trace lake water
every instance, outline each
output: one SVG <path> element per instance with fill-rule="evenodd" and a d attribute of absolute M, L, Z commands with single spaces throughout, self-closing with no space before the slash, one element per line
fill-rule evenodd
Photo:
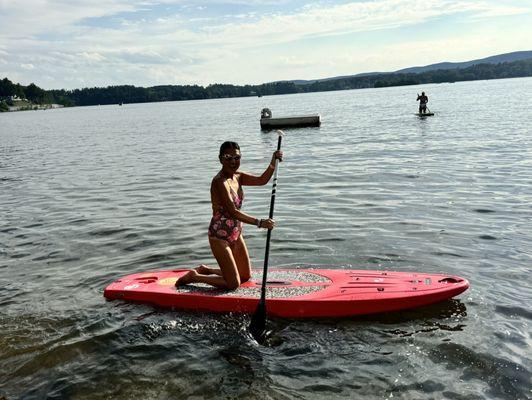
<path fill-rule="evenodd" d="M 405 399 L 525 399 L 531 397 L 532 209 L 532 78 L 279 96 L 93 107 L 0 114 L 0 395 L 10 399 L 207 399 L 211 398 L 244 399 L 384 398 Z M 153 269 L 191 267 L 201 263 L 213 264 L 206 233 L 210 217 L 209 181 L 219 168 L 217 153 L 221 141 L 236 140 L 242 148 L 242 170 L 259 173 L 265 168 L 276 145 L 276 134 L 260 131 L 258 118 L 262 107 L 272 108 L 274 116 L 320 112 L 322 127 L 287 130 L 283 145 L 286 160 L 280 165 L 275 217 L 279 226 L 273 233 L 269 266 L 397 270 L 460 275 L 470 280 L 471 288 L 456 299 L 422 309 L 386 315 L 338 320 L 271 320 L 275 333 L 268 347 L 257 345 L 247 334 L 248 317 L 162 310 L 151 306 L 104 300 L 103 288 L 121 275 Z M 271 186 L 247 189 L 244 210 L 254 216 L 267 217 Z M 244 232 L 255 267 L 262 268 L 266 232 L 246 225 Z M 434 117 L 417 118 L 416 92 L 427 91 Z"/>

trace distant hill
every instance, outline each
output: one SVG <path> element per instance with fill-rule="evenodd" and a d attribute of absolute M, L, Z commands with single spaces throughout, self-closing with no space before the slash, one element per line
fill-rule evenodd
<path fill-rule="evenodd" d="M 474 65 L 483 64 L 497 64 L 505 62 L 512 62 L 532 58 L 532 51 L 517 51 L 519 52 L 514 52 L 491 56 L 486 58 L 462 62 L 445 62 L 433 64 L 425 66 L 411 67 L 395 71 L 395 73 L 419 73 L 434 70 L 442 70 L 462 68 L 466 68 Z"/>
<path fill-rule="evenodd" d="M 290 80 L 285 82 L 290 82 L 295 84 L 298 85 L 303 85 L 310 84 L 318 82 L 324 82 L 332 80 L 341 79 L 346 79 L 356 77 L 362 77 L 376 75 L 386 74 L 386 72 L 368 72 L 364 73 L 361 73 L 353 75 L 336 76 L 334 77 L 325 78 L 313 80 Z"/>
<path fill-rule="evenodd" d="M 506 53 L 492 56 L 480 59 L 462 62 L 444 62 L 422 66 L 410 67 L 391 72 L 371 72 L 352 75 L 340 76 L 311 80 L 293 80 L 287 81 L 300 85 L 312 84 L 318 82 L 325 82 L 330 80 L 345 79 L 360 77 L 398 73 L 419 73 L 436 70 L 444 70 L 466 68 L 474 65 L 483 64 L 497 64 L 505 62 L 510 62 L 528 59 L 532 59 L 532 51 L 518 51 L 516 52 Z"/>

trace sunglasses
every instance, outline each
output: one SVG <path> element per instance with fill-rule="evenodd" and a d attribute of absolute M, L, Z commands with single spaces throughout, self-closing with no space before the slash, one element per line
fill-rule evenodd
<path fill-rule="evenodd" d="M 237 155 L 233 156 L 229 154 L 223 154 L 221 157 L 222 159 L 227 161 L 230 160 L 239 161 L 241 159 L 241 155 Z"/>

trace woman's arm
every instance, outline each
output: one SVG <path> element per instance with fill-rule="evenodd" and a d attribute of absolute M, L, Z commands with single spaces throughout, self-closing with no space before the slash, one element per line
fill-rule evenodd
<path fill-rule="evenodd" d="M 252 186 L 261 186 L 267 184 L 271 178 L 274 172 L 275 168 L 275 160 L 278 159 L 282 161 L 283 151 L 277 151 L 273 153 L 272 158 L 270 163 L 264 172 L 259 176 L 252 175 L 241 171 L 240 182 L 241 185 Z"/>
<path fill-rule="evenodd" d="M 216 179 L 214 182 L 214 188 L 218 195 L 218 199 L 223 207 L 229 214 L 233 218 L 243 222 L 249 224 L 257 226 L 261 228 L 273 229 L 275 225 L 274 221 L 269 219 L 263 219 L 255 218 L 237 209 L 234 204 L 230 191 L 229 184 L 224 182 L 222 179 Z"/>

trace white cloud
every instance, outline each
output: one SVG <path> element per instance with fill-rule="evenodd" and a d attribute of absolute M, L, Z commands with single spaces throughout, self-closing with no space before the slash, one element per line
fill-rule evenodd
<path fill-rule="evenodd" d="M 233 5 L 246 4 L 246 11 L 217 17 L 207 13 L 211 5 L 229 2 L 211 0 L 201 5 L 206 9 L 186 17 L 177 10 L 187 9 L 192 13 L 198 4 L 176 0 L 149 1 L 143 0 L 83 0 L 72 2 L 57 0 L 28 0 L 23 2 L 0 0 L 0 62 L 6 66 L 8 76 L 23 76 L 24 71 L 17 71 L 19 65 L 34 65 L 35 77 L 56 77 L 47 81 L 51 84 L 80 85 L 80 78 L 84 84 L 99 85 L 126 83 L 141 85 L 176 83 L 259 83 L 276 79 L 315 78 L 375 70 L 388 70 L 412 65 L 415 60 L 437 58 L 428 62 L 444 61 L 452 54 L 469 59 L 464 49 L 468 44 L 491 54 L 498 52 L 489 50 L 490 43 L 480 44 L 477 34 L 459 38 L 448 36 L 431 44 L 420 39 L 399 45 L 381 44 L 373 49 L 357 44 L 331 44 L 333 37 L 403 28 L 458 15 L 464 22 L 530 13 L 532 8 L 487 0 L 373 0 L 334 4 L 330 1 L 310 3 L 296 10 L 262 14 L 256 6 L 264 6 L 268 1 L 230 0 Z M 143 12 L 160 4 L 172 6 L 172 11 L 163 15 Z M 270 6 L 287 6 L 289 1 L 269 1 Z M 513 36 L 511 32 L 501 32 L 501 39 Z M 496 48 L 508 48 L 509 39 Z M 445 53 L 440 49 L 447 45 Z"/>
<path fill-rule="evenodd" d="M 281 57 L 281 63 L 286 66 L 293 67 L 308 67 L 314 65 L 315 65 L 315 60 L 311 59 L 303 59 L 299 57 L 293 56 L 289 56 L 287 57 Z"/>
<path fill-rule="evenodd" d="M 416 24 L 432 19 L 458 13 L 471 13 L 475 16 L 502 15 L 525 13 L 531 10 L 520 7 L 511 7 L 486 2 L 453 0 L 378 0 L 374 1 L 357 2 L 332 6 L 323 6 L 319 4 L 312 4 L 293 14 L 280 14 L 264 16 L 257 21 L 246 23 L 238 23 L 232 22 L 224 25 L 205 27 L 204 32 L 213 38 L 216 42 L 237 47 L 263 45 L 268 45 L 317 37 L 395 28 Z"/>
<path fill-rule="evenodd" d="M 89 61 L 93 61 L 100 62 L 105 60 L 105 57 L 100 54 L 96 52 L 83 52 L 78 54 L 79 56 L 80 57 L 85 59 Z"/>
<path fill-rule="evenodd" d="M 405 42 L 388 46 L 387 45 L 382 54 L 394 54 L 394 70 L 410 67 L 416 65 L 426 65 L 436 63 L 443 61 L 458 62 L 471 60 L 501 53 L 522 50 L 520 42 L 521 34 L 514 37 L 501 37 L 493 39 L 496 35 L 489 35 L 489 41 L 484 33 L 480 35 L 476 34 L 468 37 L 454 37 L 444 38 L 437 40 L 428 40 Z M 385 62 L 384 57 L 374 54 L 374 63 L 381 64 Z M 514 39 L 518 39 L 517 44 Z"/>
<path fill-rule="evenodd" d="M 66 2 L 59 0 L 48 0 L 44 1 L 38 0 L 16 1 L 5 0 L 0 3 L 0 21 L 2 25 L 1 31 L 3 36 L 9 34 L 28 37 L 34 35 L 57 31 L 61 31 L 64 27 L 69 27 L 86 18 L 93 18 L 106 16 L 128 11 L 135 11 L 136 7 L 134 2 L 123 1 L 85 0 Z"/>

